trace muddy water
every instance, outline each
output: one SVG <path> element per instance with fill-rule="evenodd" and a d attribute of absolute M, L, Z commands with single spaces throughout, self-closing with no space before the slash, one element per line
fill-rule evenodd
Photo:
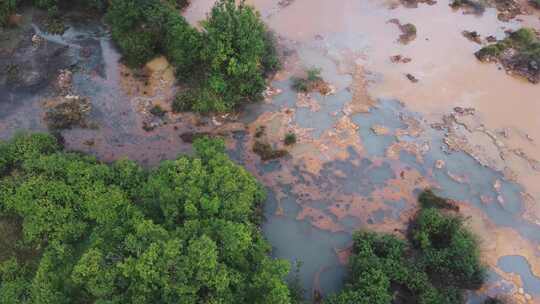
<path fill-rule="evenodd" d="M 190 144 L 182 141 L 179 135 L 185 132 L 205 132 L 228 133 L 227 142 L 232 158 L 246 167 L 267 187 L 270 194 L 265 210 L 267 220 L 263 228 L 274 249 L 273 256 L 303 263 L 300 275 L 309 298 L 316 289 L 328 295 L 342 285 L 352 232 L 358 229 L 369 229 L 402 235 L 406 223 L 416 210 L 416 195 L 427 186 L 436 187 L 441 194 L 457 200 L 472 229 L 480 236 L 484 261 L 490 266 L 491 276 L 486 288 L 470 295 L 471 303 L 479 303 L 486 295 L 507 294 L 522 302 L 540 303 L 535 287 L 540 275 L 540 194 L 538 169 L 540 130 L 537 120 L 539 87 L 511 77 L 493 65 L 479 64 L 471 53 L 481 47 L 461 36 L 461 30 L 476 30 L 482 35 L 503 36 L 504 28 L 517 28 L 521 22 L 503 23 L 497 20 L 495 11 L 489 9 L 480 17 L 453 11 L 445 2 L 409 9 L 389 2 L 341 0 L 297 0 L 284 7 L 277 0 L 252 0 L 263 17 L 280 38 L 282 48 L 287 50 L 283 69 L 271 84 L 279 93 L 226 118 L 167 114 L 164 119 L 156 119 L 147 112 L 156 103 L 168 110 L 176 89 L 171 70 L 164 58 L 157 58 L 140 71 L 132 71 L 123 66 L 104 26 L 97 21 L 75 22 L 81 18 L 72 18 L 69 30 L 62 36 L 49 36 L 41 32 L 39 24 L 30 18 L 13 54 L 23 53 L 30 58 L 48 57 L 47 49 L 69 45 L 68 51 L 63 55 L 73 71 L 72 93 L 91 98 L 90 128 L 63 131 L 68 149 L 86 151 L 105 161 L 128 157 L 150 166 L 190 150 Z M 64 66 L 54 61 L 46 70 L 55 72 L 40 82 L 42 86 L 31 94 L 0 87 L 0 137 L 7 138 L 19 129 L 44 130 L 42 100 L 60 95 L 54 85 L 56 74 Z M 266 133 L 262 139 L 280 147 L 285 133 L 295 131 L 299 143 L 288 148 L 290 155 L 278 161 L 263 162 L 250 151 L 257 126 L 266 126 Z M 329 97 L 318 94 L 298 95 L 290 89 L 290 77 L 309 67 L 321 67 L 323 78 L 336 89 Z M 399 44 L 399 28 L 387 21 L 393 18 L 417 24 L 417 38 L 406 45 Z M 198 0 L 184 14 L 194 25 L 205 16 L 214 1 Z M 34 50 L 24 46 L 35 32 L 45 41 Z M 410 63 L 392 63 L 388 57 L 399 54 L 412 58 Z M 455 106 L 475 107 L 475 114 L 452 112 Z M 523 15 L 523 23 L 538 27 L 538 19 Z M 407 72 L 420 80 L 412 84 L 405 76 Z M 448 115 L 441 126 L 432 129 L 432 123 L 441 123 L 443 115 Z M 142 130 L 149 123 L 153 123 L 153 131 Z"/>

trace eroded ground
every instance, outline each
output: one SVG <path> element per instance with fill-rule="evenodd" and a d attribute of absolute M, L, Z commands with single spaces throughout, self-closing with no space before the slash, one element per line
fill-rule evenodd
<path fill-rule="evenodd" d="M 170 113 L 170 106 L 176 90 L 174 72 L 164 58 L 157 58 L 137 72 L 123 66 L 104 26 L 94 19 L 71 16 L 68 31 L 62 36 L 50 36 L 40 31 L 39 12 L 25 10 L 22 28 L 0 34 L 10 39 L 0 41 L 0 71 L 11 70 L 0 77 L 0 136 L 5 139 L 20 129 L 47 130 L 44 119 L 48 101 L 77 95 L 91 104 L 85 126 L 62 131 L 68 149 L 88 152 L 105 161 L 128 157 L 149 166 L 190 150 L 190 138 L 200 133 L 225 137 L 233 159 L 244 165 L 266 185 L 270 192 L 264 229 L 277 257 L 302 261 L 301 277 L 309 296 L 314 289 L 327 293 L 340 287 L 352 231 L 363 228 L 403 235 L 406 221 L 416 212 L 416 196 L 421 189 L 434 186 L 444 195 L 456 200 L 473 230 L 480 236 L 483 256 L 491 271 L 489 282 L 483 290 L 470 296 L 473 304 L 487 295 L 508 294 L 523 303 L 540 303 L 540 119 L 540 87 L 506 74 L 496 66 L 478 62 L 473 53 L 482 46 L 464 37 L 462 31 L 476 31 L 482 37 L 503 37 L 505 29 L 515 29 L 523 25 L 540 28 L 539 14 L 524 3 L 520 3 L 528 14 L 502 21 L 496 8 L 487 8 L 481 16 L 450 8 L 445 1 L 405 4 L 380 1 L 254 0 L 254 4 L 278 36 L 285 67 L 269 85 L 265 101 L 247 106 L 241 113 L 212 117 Z M 322 78 L 336 89 L 326 97 L 318 93 L 298 94 L 291 90 L 291 78 L 312 67 L 322 68 Z M 277 149 L 286 149 L 289 156 L 264 163 L 251 149 L 256 140 L 263 140 Z M 195 0 L 185 13 L 190 22 L 197 23 L 213 4 L 210 0 Z M 394 19 L 416 27 L 416 37 L 405 44 L 400 42 L 401 28 L 387 21 Z M 286 147 L 282 140 L 289 131 L 297 134 L 297 143 Z M 154 116 L 151 109 L 157 104 L 168 113 Z M 264 125 L 264 136 L 255 136 Z"/>

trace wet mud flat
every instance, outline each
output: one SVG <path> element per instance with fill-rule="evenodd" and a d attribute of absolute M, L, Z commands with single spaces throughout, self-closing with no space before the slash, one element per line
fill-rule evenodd
<path fill-rule="evenodd" d="M 538 155 L 529 122 L 519 123 L 505 131 L 503 123 L 493 123 L 482 99 L 464 98 L 490 89 L 489 81 L 477 83 L 476 92 L 454 79 L 454 73 L 473 61 L 475 44 L 461 36 L 461 29 L 456 27 L 446 42 L 439 41 L 427 31 L 426 14 L 438 14 L 449 20 L 456 18 L 469 26 L 475 24 L 487 31 L 492 25 L 502 35 L 495 13 L 488 10 L 484 18 L 457 15 L 444 3 L 429 5 L 421 4 L 415 9 L 399 7 L 392 9 L 382 3 L 343 1 L 341 6 L 297 0 L 283 7 L 276 1 L 253 1 L 279 36 L 285 67 L 269 84 L 265 100 L 248 106 L 239 113 L 203 117 L 192 113 L 174 114 L 169 109 L 176 90 L 173 71 L 164 58 L 156 58 L 139 71 L 124 67 L 104 25 L 98 20 L 67 19 L 68 30 L 61 36 L 46 34 L 32 12 L 25 12 L 25 24 L 13 36 L 16 41 L 1 41 L 0 63 L 4 66 L 14 61 L 21 67 L 15 76 L 23 80 L 14 82 L 5 71 L 0 76 L 0 138 L 7 138 L 19 130 L 45 130 L 45 101 L 70 94 L 87 98 L 92 106 L 87 116 L 92 126 L 84 128 L 76 127 L 60 132 L 68 149 L 87 152 L 106 162 L 125 157 L 149 166 L 190 150 L 189 135 L 206 134 L 225 138 L 232 158 L 249 169 L 268 188 L 269 198 L 265 208 L 266 221 L 263 228 L 274 249 L 273 256 L 303 263 L 300 273 L 308 298 L 318 289 L 324 294 L 340 289 L 344 275 L 352 231 L 366 229 L 402 235 L 409 218 L 417 211 L 416 195 L 424 188 L 433 187 L 441 194 L 456 201 L 472 229 L 480 236 L 483 260 L 490 266 L 490 279 L 485 288 L 471 295 L 471 303 L 479 303 L 486 295 L 508 294 L 522 303 L 539 303 L 540 297 L 536 284 L 540 277 L 540 213 L 538 184 L 523 182 L 528 179 L 538 180 Z M 311 67 L 321 68 L 321 77 L 336 89 L 327 96 L 316 93 L 300 94 L 291 89 L 292 77 Z M 430 58 L 440 56 L 425 51 L 438 43 L 458 45 L 456 58 L 447 54 L 450 62 L 464 60 L 452 70 L 435 69 Z M 287 150 L 287 157 L 264 162 L 252 151 L 260 126 L 265 126 L 264 140 L 275 148 Z M 504 79 L 508 89 L 526 100 L 538 91 L 515 83 L 515 79 L 476 63 L 473 67 L 481 71 L 477 76 L 494 75 L 496 83 Z M 418 30 L 416 39 L 405 45 L 399 44 L 399 28 L 386 22 L 397 17 L 404 23 L 415 23 Z M 451 104 L 441 91 L 428 88 L 439 85 L 445 80 L 454 100 Z M 407 63 L 393 63 L 389 58 L 399 52 L 413 60 Z M 287 147 L 282 141 L 289 131 L 296 134 L 297 142 Z M 150 110 L 158 104 L 166 113 L 156 118 Z M 60 81 L 66 69 L 72 73 L 66 87 Z M 404 76 L 405 72 L 416 75 L 420 82 L 412 84 Z M 194 1 L 194 7 L 204 12 L 206 1 Z M 422 108 L 420 103 L 432 104 L 440 102 L 443 106 Z M 319 25 L 310 22 L 309 16 L 319 16 Z M 446 33 L 452 29 L 442 26 L 437 30 Z M 504 100 L 493 99 L 494 106 L 499 106 Z M 199 17 L 195 14 L 189 16 L 194 23 Z M 373 31 L 363 31 L 370 24 Z M 428 44 L 426 38 L 436 41 Z"/>

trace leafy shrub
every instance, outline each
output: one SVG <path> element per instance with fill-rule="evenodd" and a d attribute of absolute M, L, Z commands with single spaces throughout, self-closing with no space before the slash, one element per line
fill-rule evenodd
<path fill-rule="evenodd" d="M 107 13 L 106 18 L 111 26 L 111 31 L 112 37 L 121 49 L 125 62 L 131 66 L 141 66 L 157 54 L 161 37 L 161 29 L 162 23 L 160 13 L 159 3 L 155 1 L 137 0 L 118 0 L 112 1 Z"/>
<path fill-rule="evenodd" d="M 284 140 L 285 145 L 291 145 L 295 144 L 297 140 L 296 135 L 295 133 L 290 132 L 286 134 Z"/>
<path fill-rule="evenodd" d="M 274 56 L 269 52 L 269 44 L 267 40 L 267 29 L 254 9 L 242 2 L 237 6 L 234 0 L 220 0 L 213 8 L 207 21 L 203 22 L 204 34 L 204 46 L 202 50 L 201 57 L 205 64 L 205 79 L 204 86 L 221 99 L 219 105 L 224 106 L 226 110 L 230 110 L 241 103 L 259 99 L 265 87 L 264 75 L 266 71 L 271 70 L 275 64 Z"/>
<path fill-rule="evenodd" d="M 160 105 L 154 105 L 150 110 L 149 112 L 153 115 L 159 117 L 163 117 L 167 112 L 167 111 L 163 109 Z"/>
<path fill-rule="evenodd" d="M 257 226 L 256 212 L 265 198 L 262 188 L 248 172 L 231 161 L 225 153 L 223 141 L 200 139 L 195 142 L 195 153 L 193 157 L 181 156 L 176 160 L 164 162 L 157 168 L 148 172 L 133 162 L 123 160 L 110 165 L 101 163 L 92 157 L 60 151 L 54 139 L 47 134 L 21 135 L 6 143 L 0 143 L 1 157 L 12 170 L 0 179 L 0 219 L 9 218 L 20 224 L 21 233 L 14 242 L 23 249 L 37 251 L 32 255 L 22 255 L 8 249 L 8 256 L 0 255 L 0 302 L 8 303 L 65 303 L 178 303 L 179 299 L 186 303 L 263 303 L 288 304 L 290 300 L 286 279 L 289 267 L 285 262 L 271 259 L 268 255 L 270 248 Z M 0 245 L 6 237 L 14 237 L 1 234 Z"/>
<path fill-rule="evenodd" d="M 188 79 L 194 75 L 201 64 L 200 55 L 202 46 L 201 33 L 191 27 L 183 17 L 171 11 L 167 12 L 167 20 L 165 26 L 164 38 L 162 42 L 162 46 L 164 51 L 172 65 L 175 66 L 177 73 L 181 78 Z"/>
<path fill-rule="evenodd" d="M 312 91 L 323 82 L 321 75 L 321 69 L 315 68 L 311 68 L 306 71 L 306 77 L 292 77 L 292 87 L 295 91 L 300 92 L 307 93 Z"/>
<path fill-rule="evenodd" d="M 199 112 L 222 111 L 226 111 L 227 109 L 220 98 L 211 91 L 205 88 L 192 88 L 192 89 L 185 91 L 181 93 L 176 96 L 172 106 L 174 112 L 193 111 Z"/>
<path fill-rule="evenodd" d="M 409 233 L 409 243 L 394 236 L 361 231 L 354 234 L 352 253 L 349 262 L 349 274 L 343 291 L 328 298 L 325 303 L 329 304 L 370 303 L 393 303 L 452 304 L 464 303 L 463 290 L 479 288 L 485 278 L 485 270 L 479 259 L 478 245 L 476 239 L 465 227 L 461 217 L 436 209 L 440 207 L 446 207 L 441 198 L 429 191 L 420 195 L 422 208 L 410 224 Z M 425 200 L 438 202 L 426 204 Z"/>

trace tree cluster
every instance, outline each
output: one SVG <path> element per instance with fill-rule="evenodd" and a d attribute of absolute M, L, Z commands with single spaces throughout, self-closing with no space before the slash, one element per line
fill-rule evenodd
<path fill-rule="evenodd" d="M 173 161 L 165 161 L 154 170 L 146 171 L 132 161 L 122 160 L 109 165 L 98 162 L 95 158 L 77 153 L 64 153 L 55 139 L 48 134 L 21 135 L 0 144 L 0 230 L 0 237 L 0 266 L 0 303 L 107 303 L 290 303 L 290 293 L 285 280 L 289 267 L 286 262 L 271 259 L 268 255 L 270 248 L 258 228 L 259 210 L 266 194 L 250 173 L 228 160 L 222 141 L 203 138 L 195 142 L 195 156 L 183 156 Z"/>
<path fill-rule="evenodd" d="M 237 5 L 234 0 L 219 0 L 212 9 L 206 20 L 202 22 L 202 31 L 193 27 L 181 16 L 180 11 L 190 3 L 186 0 L 79 0 L 75 3 L 105 12 L 107 22 L 110 26 L 112 37 L 122 52 L 124 62 L 131 67 L 140 67 L 159 54 L 164 54 L 176 69 L 179 80 L 187 89 L 177 96 L 173 105 L 174 111 L 221 112 L 230 111 L 242 104 L 259 100 L 265 88 L 265 78 L 277 70 L 280 65 L 275 46 L 275 39 L 254 9 L 241 1 Z M 54 33 L 62 33 L 65 28 L 60 20 L 59 7 L 74 4 L 74 1 L 60 0 L 32 0 L 35 6 L 49 11 L 49 23 L 47 27 Z M 4 24 L 15 5 L 15 0 L 0 3 L 0 23 Z"/>
<path fill-rule="evenodd" d="M 259 99 L 265 87 L 265 77 L 280 67 L 273 38 L 255 10 L 242 2 L 237 5 L 234 0 L 221 0 L 216 3 L 206 20 L 202 22 L 202 32 L 188 24 L 169 2 L 154 0 L 113 0 L 107 12 L 107 21 L 111 25 L 112 35 L 122 51 L 126 62 L 132 66 L 140 66 L 158 54 L 164 54 L 175 67 L 179 78 L 189 89 L 178 95 L 173 106 L 174 111 L 194 110 L 199 112 L 228 111 L 243 103 Z"/>
<path fill-rule="evenodd" d="M 440 203 L 443 199 L 436 196 L 429 190 L 421 194 L 422 208 L 411 221 L 408 234 L 408 241 L 400 239 L 392 235 L 383 235 L 372 232 L 357 232 L 354 236 L 354 243 L 349 264 L 349 274 L 344 291 L 330 297 L 324 302 L 328 304 L 377 304 L 400 303 L 440 304 L 450 304 L 465 303 L 464 290 L 477 289 L 482 285 L 485 277 L 485 268 L 480 262 L 478 245 L 475 236 L 465 227 L 463 218 L 449 210 L 438 209 L 452 204 Z"/>

